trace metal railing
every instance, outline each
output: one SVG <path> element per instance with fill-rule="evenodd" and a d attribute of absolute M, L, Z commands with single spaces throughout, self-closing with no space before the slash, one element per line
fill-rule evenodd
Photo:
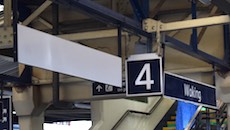
<path fill-rule="evenodd" d="M 194 130 L 198 129 L 202 129 L 199 127 L 206 127 L 207 129 L 211 129 L 210 121 L 211 119 L 215 119 L 216 120 L 216 124 L 215 126 L 217 130 L 222 130 L 226 129 L 224 123 L 225 123 L 225 119 L 228 117 L 225 115 L 227 106 L 226 104 L 223 104 L 220 108 L 219 110 L 215 110 L 212 112 L 211 112 L 208 110 L 205 111 L 207 112 L 201 112 L 201 108 L 202 108 L 201 106 L 197 108 L 197 110 L 194 115 L 192 119 L 190 121 L 185 130 L 189 130 L 194 129 Z M 214 114 L 214 116 L 209 116 L 212 114 Z"/>
<path fill-rule="evenodd" d="M 199 106 L 196 111 L 193 117 L 192 118 L 189 122 L 186 128 L 184 129 L 186 130 L 190 130 L 190 129 L 194 123 L 196 118 L 199 114 L 201 109 L 202 109 L 202 106 Z"/>
<path fill-rule="evenodd" d="M 140 114 L 145 115 L 150 115 L 154 112 L 158 105 L 162 102 L 163 98 L 164 97 L 160 97 L 160 98 L 151 109 L 149 112 L 144 112 L 132 110 L 127 110 L 123 115 L 118 121 L 112 128 L 111 130 L 116 130 L 118 127 L 130 113 Z"/>

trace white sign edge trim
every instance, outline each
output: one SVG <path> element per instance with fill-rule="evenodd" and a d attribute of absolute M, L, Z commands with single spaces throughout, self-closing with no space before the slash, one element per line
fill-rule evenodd
<path fill-rule="evenodd" d="M 145 54 L 138 54 L 132 55 L 129 57 L 128 58 L 126 61 L 137 61 L 148 60 L 157 59 L 161 59 L 161 57 L 160 57 L 155 53 L 147 53 Z"/>

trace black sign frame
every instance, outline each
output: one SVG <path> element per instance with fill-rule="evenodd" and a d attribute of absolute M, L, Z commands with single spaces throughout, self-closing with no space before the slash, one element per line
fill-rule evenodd
<path fill-rule="evenodd" d="M 139 54 L 130 56 L 126 62 L 125 66 L 126 68 L 126 96 L 128 97 L 147 96 L 161 96 L 163 93 L 163 79 L 162 62 L 162 58 L 157 55 L 158 54 L 153 53 L 149 53 L 147 54 Z M 154 73 L 157 71 L 157 87 L 155 87 L 151 85 L 151 89 L 149 90 L 146 89 L 148 88 L 142 89 L 140 92 L 140 89 L 135 91 L 136 92 L 132 92 L 132 89 L 134 89 L 138 87 L 134 85 L 134 79 L 137 79 L 143 68 L 146 63 L 149 63 L 151 68 L 151 79 L 153 75 L 152 73 Z M 143 64 L 141 65 L 137 65 L 140 67 L 136 73 L 135 70 L 137 69 L 130 69 L 130 66 L 136 66 L 135 63 L 139 64 Z M 130 72 L 135 73 L 134 76 L 135 77 L 130 77 L 134 75 Z M 153 70 L 156 69 L 156 65 L 158 67 L 157 70 Z M 134 65 L 129 65 L 132 63 Z M 143 86 L 145 85 L 141 85 L 139 86 Z M 155 65 L 153 65 L 154 63 Z M 138 77 L 137 75 L 138 73 Z"/>
<path fill-rule="evenodd" d="M 97 82 L 93 82 L 92 85 L 93 89 L 92 87 L 92 93 L 93 97 L 97 97 L 112 96 L 124 96 L 126 92 L 124 91 L 126 90 L 125 86 L 122 85 L 122 87 L 117 87 L 110 85 L 109 85 L 102 83 Z M 100 88 L 100 92 L 97 91 L 98 87 L 97 89 L 98 85 Z"/>
<path fill-rule="evenodd" d="M 171 99 L 178 100 L 191 103 L 197 105 L 199 105 L 210 108 L 217 109 L 216 96 L 216 87 L 215 87 L 211 85 L 207 84 L 191 79 L 175 74 L 173 74 L 169 72 L 165 72 L 164 77 L 165 82 L 164 86 L 164 97 L 170 98 Z M 193 91 L 192 93 L 188 94 L 186 94 L 186 96 L 182 96 L 182 91 L 184 92 L 183 95 L 185 95 L 185 90 L 186 92 L 185 87 L 190 87 L 189 88 L 190 90 L 188 91 Z M 176 82 L 181 83 L 181 85 L 177 84 L 176 83 Z M 170 82 L 171 84 L 172 85 L 168 86 Z M 199 102 L 200 99 L 198 98 L 201 98 L 201 101 Z M 187 85 L 188 83 L 188 86 L 183 86 L 185 85 Z M 172 81 L 173 79 L 175 81 Z M 203 98 L 204 100 L 204 101 L 202 100 Z M 174 89 L 176 90 L 171 90 Z M 208 98 L 210 99 L 205 99 Z M 169 79 L 170 77 L 171 79 Z M 170 81 L 168 80 L 172 80 Z M 183 85 L 182 84 L 183 82 Z"/>

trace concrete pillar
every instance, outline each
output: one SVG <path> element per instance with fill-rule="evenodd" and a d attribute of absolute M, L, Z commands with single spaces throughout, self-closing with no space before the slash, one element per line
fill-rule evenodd
<path fill-rule="evenodd" d="M 20 129 L 23 130 L 43 130 L 44 116 L 44 112 L 46 108 L 47 108 L 49 104 L 45 104 L 41 102 L 40 91 L 40 87 L 36 86 L 29 86 L 31 87 L 21 88 L 13 87 L 13 104 L 18 117 L 19 117 L 19 121 Z"/>
<path fill-rule="evenodd" d="M 92 101 L 91 104 L 91 113 L 92 123 L 93 123 L 91 128 L 89 129 L 91 130 L 95 130 L 100 129 L 103 124 L 103 119 L 104 121 L 103 114 L 104 114 L 103 111 L 103 101 Z"/>
<path fill-rule="evenodd" d="M 44 116 L 43 112 L 42 114 L 40 114 L 39 116 L 35 115 L 37 116 L 30 115 L 32 116 L 19 116 L 19 121 L 20 129 L 23 130 L 43 130 Z"/>

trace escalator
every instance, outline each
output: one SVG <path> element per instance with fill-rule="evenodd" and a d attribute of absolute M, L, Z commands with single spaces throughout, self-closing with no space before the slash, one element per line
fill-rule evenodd
<path fill-rule="evenodd" d="M 223 104 L 218 110 L 202 107 L 201 106 L 197 108 L 197 110 L 185 129 L 186 130 L 227 130 L 227 105 L 225 104 Z M 165 115 L 155 129 L 156 130 L 176 130 L 176 110 L 175 106 L 173 107 L 170 108 L 170 109 Z"/>
<path fill-rule="evenodd" d="M 96 124 L 90 129 L 93 130 L 97 128 L 108 128 L 112 130 L 121 130 L 130 129 L 137 130 L 142 129 L 151 130 L 149 129 L 158 130 L 181 130 L 183 129 L 177 127 L 178 123 L 176 120 L 178 115 L 178 102 L 176 101 L 171 103 L 173 104 L 168 108 L 164 107 L 165 105 L 164 100 L 167 100 L 164 98 L 160 98 L 158 101 L 152 108 L 149 112 L 140 111 L 132 110 L 127 110 L 117 121 L 113 127 L 109 126 L 107 121 L 105 118 L 110 118 L 110 124 L 111 122 L 111 117 L 108 117 L 109 113 L 106 117 L 104 115 L 104 120 L 100 122 L 100 127 L 95 127 L 98 125 Z M 196 110 L 185 126 L 183 130 L 222 130 L 227 130 L 227 105 L 223 104 L 218 110 L 207 108 L 200 106 L 195 109 Z M 163 116 L 157 116 L 160 112 Z M 156 126 L 152 124 L 157 123 Z M 165 113 L 163 113 L 163 110 L 165 110 Z M 184 113 L 187 114 L 189 113 Z"/>
<path fill-rule="evenodd" d="M 91 130 L 108 130 L 106 129 L 115 130 L 151 130 L 156 129 L 157 124 L 159 123 L 164 116 L 174 104 L 175 100 L 171 100 L 160 96 L 161 97 L 148 97 L 148 102 L 140 102 L 132 100 L 123 99 L 115 100 L 109 100 L 92 102 L 92 110 L 93 110 L 91 114 L 93 123 Z M 116 111 L 116 113 L 111 113 L 111 111 Z M 100 113 L 100 115 L 97 114 Z"/>
<path fill-rule="evenodd" d="M 221 108 L 217 110 L 205 108 L 203 107 L 193 122 L 193 123 L 189 129 L 194 130 L 227 130 L 227 106 L 228 105 L 224 104 L 220 107 Z"/>
<path fill-rule="evenodd" d="M 176 130 L 176 112 L 177 106 L 178 104 L 176 100 L 169 110 L 161 120 L 159 124 L 156 126 L 155 130 Z"/>

